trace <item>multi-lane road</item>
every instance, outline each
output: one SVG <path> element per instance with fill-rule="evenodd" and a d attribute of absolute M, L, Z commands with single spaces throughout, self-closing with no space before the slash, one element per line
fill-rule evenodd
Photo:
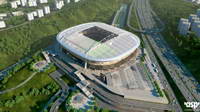
<path fill-rule="evenodd" d="M 146 36 L 148 41 L 148 42 L 154 50 L 157 55 L 169 73 L 176 84 L 187 101 L 198 101 L 196 102 L 200 101 L 200 95 L 197 91 L 198 83 L 192 75 L 186 68 L 182 63 L 177 57 L 171 49 L 164 39 L 164 37 L 158 32 L 152 32 L 155 31 L 159 31 L 157 25 L 158 24 L 155 18 L 158 18 L 155 12 L 154 13 L 150 6 L 149 0 L 137 0 L 137 6 L 139 7 L 136 7 L 138 17 L 143 30 L 146 30 L 147 34 Z M 179 103 L 183 103 L 185 102 L 181 102 Z"/>
<path fill-rule="evenodd" d="M 130 19 L 132 15 L 133 12 L 132 12 L 135 7 L 135 14 L 137 14 L 139 9 L 138 8 L 138 7 L 142 8 L 141 3 L 138 3 L 141 1 L 134 0 L 133 1 L 130 7 L 129 12 L 127 23 L 127 26 L 136 32 L 138 32 L 142 33 L 141 36 L 142 39 L 145 45 L 145 47 L 147 51 L 152 62 L 156 65 L 159 72 L 158 71 L 158 76 L 164 88 L 167 93 L 168 97 L 170 101 L 171 106 L 172 104 L 173 110 L 175 110 L 177 112 L 182 112 L 182 109 L 174 93 L 163 72 L 159 65 L 155 56 L 144 34 L 146 34 L 146 31 L 141 29 L 140 23 L 139 26 L 138 24 L 139 28 L 134 28 L 134 27 L 130 25 Z M 136 19 L 138 19 L 137 16 L 139 15 L 136 15 Z"/>

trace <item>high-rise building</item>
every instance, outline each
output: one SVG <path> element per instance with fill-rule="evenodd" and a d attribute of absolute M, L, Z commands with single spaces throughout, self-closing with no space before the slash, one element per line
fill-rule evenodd
<path fill-rule="evenodd" d="M 5 28 L 6 26 L 5 22 L 4 21 L 0 21 L 0 28 Z"/>
<path fill-rule="evenodd" d="M 21 5 L 21 1 L 20 0 L 16 0 L 16 3 L 17 5 Z"/>
<path fill-rule="evenodd" d="M 44 14 L 43 9 L 38 9 L 37 12 L 39 18 L 44 16 Z"/>
<path fill-rule="evenodd" d="M 27 2 L 27 0 L 21 0 L 21 6 L 26 6 Z"/>
<path fill-rule="evenodd" d="M 48 3 L 48 0 L 39 0 L 40 3 Z"/>
<path fill-rule="evenodd" d="M 183 35 L 187 35 L 188 32 L 191 24 L 188 19 L 181 18 L 179 23 L 178 28 L 179 34 Z"/>
<path fill-rule="evenodd" d="M 28 2 L 28 6 L 31 7 L 37 6 L 37 1 L 35 0 L 29 0 Z"/>
<path fill-rule="evenodd" d="M 200 25 L 200 20 L 195 21 L 197 20 L 195 20 L 191 25 L 191 31 L 195 32 L 197 30 L 197 26 Z"/>
<path fill-rule="evenodd" d="M 196 28 L 195 32 L 194 30 L 196 36 L 200 38 L 200 25 L 197 25 Z"/>
<path fill-rule="evenodd" d="M 44 8 L 44 12 L 45 14 L 49 14 L 50 12 L 50 7 L 49 6 L 45 6 Z"/>
<path fill-rule="evenodd" d="M 66 3 L 70 3 L 70 0 L 66 0 Z"/>
<path fill-rule="evenodd" d="M 29 21 L 34 20 L 34 16 L 32 12 L 31 13 L 27 13 L 27 18 Z"/>
<path fill-rule="evenodd" d="M 200 9 L 198 9 L 196 13 L 197 16 L 200 17 Z"/>
<path fill-rule="evenodd" d="M 79 2 L 81 0 L 74 0 L 74 2 Z"/>
<path fill-rule="evenodd" d="M 10 2 L 11 8 L 18 8 L 18 6 L 16 2 L 17 1 L 12 1 L 14 2 Z"/>
<path fill-rule="evenodd" d="M 58 0 L 60 1 L 56 0 L 55 3 L 55 8 L 57 9 L 61 9 L 64 5 L 64 1 L 62 0 Z"/>
<path fill-rule="evenodd" d="M 194 14 L 190 14 L 189 18 L 189 22 L 193 23 L 195 20 L 199 20 L 198 16 Z"/>
<path fill-rule="evenodd" d="M 34 11 L 32 12 L 34 17 L 37 17 L 38 15 L 37 11 Z"/>

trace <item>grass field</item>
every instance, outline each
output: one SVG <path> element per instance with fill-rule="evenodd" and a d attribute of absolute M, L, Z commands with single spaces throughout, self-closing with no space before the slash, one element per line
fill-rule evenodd
<path fill-rule="evenodd" d="M 184 43 L 185 37 L 178 36 L 177 29 L 178 23 L 181 17 L 182 18 L 188 18 L 190 14 L 195 14 L 197 9 L 200 7 L 189 2 L 187 2 L 183 0 L 149 0 L 151 1 L 151 5 L 154 10 L 165 24 L 166 26 L 166 28 L 164 32 L 163 32 L 165 39 L 178 56 L 187 67 L 192 73 L 196 78 L 199 82 L 200 80 L 200 68 L 199 64 L 200 60 L 199 54 L 200 56 L 200 52 L 196 52 L 198 51 L 197 47 L 196 49 L 191 47 L 191 45 L 187 43 Z M 188 46 L 192 48 L 193 49 L 188 50 Z M 179 44 L 182 42 L 184 44 Z"/>

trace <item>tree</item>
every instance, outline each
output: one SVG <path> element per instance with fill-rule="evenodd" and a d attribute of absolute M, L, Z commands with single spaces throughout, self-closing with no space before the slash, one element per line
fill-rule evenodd
<path fill-rule="evenodd" d="M 22 96 L 16 96 L 15 98 L 15 102 L 18 103 L 22 101 L 23 99 L 24 101 L 24 97 Z"/>
<path fill-rule="evenodd" d="M 11 99 L 12 100 L 7 100 L 4 105 L 6 107 L 12 107 L 15 103 L 15 101 Z"/>

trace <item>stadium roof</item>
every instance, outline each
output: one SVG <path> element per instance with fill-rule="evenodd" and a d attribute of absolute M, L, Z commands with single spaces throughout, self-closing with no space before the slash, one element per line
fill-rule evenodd
<path fill-rule="evenodd" d="M 101 62 L 119 60 L 122 58 L 127 56 L 134 52 L 139 46 L 140 42 L 139 38 L 135 35 L 131 33 L 121 29 L 103 23 L 95 22 L 91 22 L 93 23 L 88 23 L 79 25 L 65 30 L 61 32 L 57 35 L 57 41 L 66 49 L 83 58 L 84 59 L 91 61 L 99 61 Z"/>

